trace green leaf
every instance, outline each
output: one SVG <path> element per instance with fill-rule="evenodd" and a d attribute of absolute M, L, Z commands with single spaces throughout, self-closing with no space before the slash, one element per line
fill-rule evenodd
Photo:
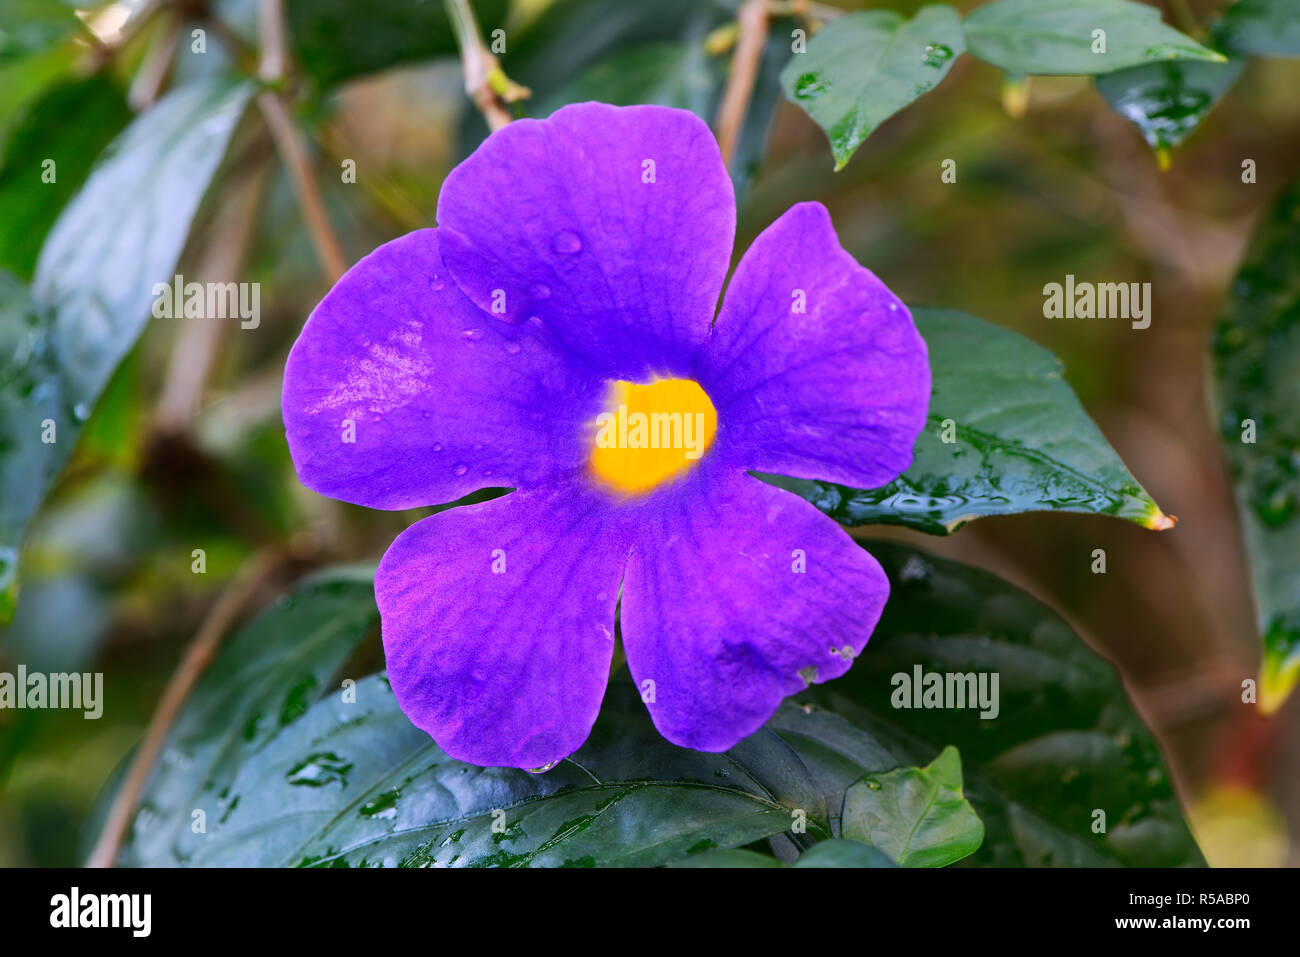
<path fill-rule="evenodd" d="M 1222 56 L 1161 22 L 1159 9 L 1127 0 L 994 0 L 971 13 L 964 22 L 967 49 L 975 56 L 1014 75 L 1049 75 L 1102 74 L 1159 60 L 1224 60 Z M 1104 38 L 1093 31 L 1104 30 Z"/>
<path fill-rule="evenodd" d="M 957 750 L 949 745 L 926 768 L 900 768 L 886 772 L 869 774 L 846 790 L 841 818 L 843 837 L 872 845 L 904 867 L 942 867 L 968 856 L 978 849 L 984 838 L 984 826 L 962 792 L 961 760 Z"/>
<path fill-rule="evenodd" d="M 541 103 L 535 113 L 543 117 L 565 104 L 595 100 L 616 105 L 653 104 L 689 110 L 710 121 L 722 86 L 723 75 L 720 62 L 708 57 L 701 43 L 666 42 L 649 45 L 618 53 L 588 70 Z"/>
<path fill-rule="evenodd" d="M 228 789 L 229 807 L 199 845 L 194 865 L 285 866 L 652 866 L 716 847 L 737 847 L 789 829 L 798 809 L 807 813 L 809 835 L 827 836 L 824 805 L 800 759 L 777 735 L 764 729 L 723 755 L 679 749 L 658 736 L 635 690 L 625 681 L 611 686 L 591 738 L 579 751 L 542 775 L 508 768 L 478 768 L 451 759 L 402 715 L 383 677 L 372 677 L 357 684 L 355 704 L 331 694 L 248 759 Z"/>
<path fill-rule="evenodd" d="M 781 73 L 781 82 L 786 98 L 802 107 L 827 134 L 838 171 L 847 163 L 857 148 L 880 124 L 941 82 L 965 47 L 958 13 L 948 5 L 925 6 L 910 21 L 894 11 L 876 10 L 853 13 L 829 22 L 809 42 L 805 53 L 794 55 Z"/>
<path fill-rule="evenodd" d="M 55 87 L 29 110 L 25 119 L 15 126 L 0 156 L 0 208 L 6 212 L 0 223 L 0 267 L 9 269 L 30 279 L 41 244 L 61 209 L 89 173 L 92 163 L 131 117 L 120 89 L 103 74 Z M 47 170 L 55 179 L 48 183 Z M 54 161 L 51 169 L 45 161 Z"/>
<path fill-rule="evenodd" d="M 1232 472 L 1245 540 L 1253 574 L 1264 652 L 1258 704 L 1265 713 L 1279 709 L 1300 677 L 1300 419 L 1296 418 L 1300 403 L 1300 183 L 1293 184 L 1281 195 L 1260 227 L 1231 289 L 1223 318 L 1215 332 L 1213 351 L 1219 398 L 1221 435 Z"/>
<path fill-rule="evenodd" d="M 992 575 L 908 549 L 874 542 L 867 547 L 890 575 L 891 598 L 866 650 L 843 678 L 807 690 L 799 700 L 828 708 L 863 730 L 868 740 L 896 755 L 901 764 L 918 764 L 950 744 L 960 749 L 967 797 L 985 825 L 985 841 L 969 862 L 997 866 L 1172 866 L 1204 863 L 1184 821 L 1156 742 L 1134 712 L 1112 667 L 1092 653 L 1054 612 Z M 909 687 L 918 673 L 945 676 L 985 675 L 986 702 L 996 701 L 996 716 L 982 718 L 992 707 L 918 707 Z M 1094 832 L 1100 810 L 1105 816 L 1105 833 Z M 846 755 L 841 774 L 860 756 Z M 992 674 L 998 675 L 997 696 L 992 695 Z M 778 732 L 789 711 L 772 723 Z"/>
<path fill-rule="evenodd" d="M 878 490 L 855 490 L 832 484 L 764 475 L 765 480 L 796 492 L 844 525 L 899 524 L 934 534 L 949 534 L 975 518 L 1043 510 L 1113 515 L 1159 530 L 1173 524 L 1132 476 L 1083 409 L 1064 378 L 1062 365 L 1051 353 L 1018 334 L 954 310 L 913 309 L 913 315 L 929 349 L 934 388 L 927 426 L 916 442 L 914 463 L 900 478 Z M 943 442 L 947 420 L 956 440 Z"/>
<path fill-rule="evenodd" d="M 458 52 L 455 34 L 448 19 L 443 0 L 371 0 L 363 5 L 347 0 L 290 0 L 287 9 L 288 28 L 296 58 L 307 75 L 321 91 L 357 76 L 439 56 L 455 56 Z M 477 0 L 472 4 L 481 30 L 490 43 L 492 30 L 504 27 L 508 4 L 503 0 Z"/>
<path fill-rule="evenodd" d="M 690 855 L 675 861 L 669 862 L 669 866 L 679 868 L 778 868 L 782 866 L 776 858 L 753 851 L 741 849 L 713 849 Z"/>
<path fill-rule="evenodd" d="M 218 165 L 251 91 L 248 85 L 206 84 L 178 88 L 133 122 L 113 144 L 52 228 L 37 262 L 31 302 L 8 280 L 0 305 L 4 374 L 0 387 L 0 590 L 16 565 L 17 552 L 27 524 L 68 457 L 85 422 L 116 367 L 131 350 L 150 317 L 154 283 L 170 282 L 197 208 Z M 54 424 L 53 442 L 44 441 L 47 419 Z"/>
<path fill-rule="evenodd" d="M 1188 60 L 1148 64 L 1106 74 L 1095 79 L 1097 89 L 1115 110 L 1136 125 L 1151 149 L 1163 150 L 1178 146 L 1195 130 L 1218 101 L 1236 81 L 1244 68 L 1244 61 L 1234 60 L 1223 63 Z"/>
<path fill-rule="evenodd" d="M 193 811 L 203 810 L 210 830 L 230 806 L 225 793 L 243 761 L 284 728 L 294 723 L 314 704 L 361 639 L 379 623 L 373 595 L 373 566 L 331 568 L 307 579 L 248 623 L 226 644 L 214 665 L 205 673 L 170 732 L 161 759 L 144 790 L 132 832 L 119 860 L 122 864 L 140 866 L 177 866 L 187 863 L 207 837 L 191 830 Z"/>
<path fill-rule="evenodd" d="M 0 31 L 0 63 L 47 50 L 80 30 L 81 24 L 74 12 L 74 7 L 63 0 L 3 0 L 3 27 Z"/>
<path fill-rule="evenodd" d="M 1223 48 L 1237 53 L 1270 56 L 1300 56 L 1300 14 L 1293 0 L 1236 0 L 1224 13 L 1214 30 L 1216 37 Z"/>
<path fill-rule="evenodd" d="M 889 856 L 875 847 L 853 840 L 833 839 L 817 843 L 794 862 L 793 866 L 797 868 L 891 868 L 899 866 Z"/>

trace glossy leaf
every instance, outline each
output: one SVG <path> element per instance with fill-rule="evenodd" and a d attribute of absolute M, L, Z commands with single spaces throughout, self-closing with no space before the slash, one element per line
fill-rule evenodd
<path fill-rule="evenodd" d="M 975 56 L 1013 75 L 1049 75 L 1100 74 L 1162 60 L 1223 60 L 1222 56 L 1163 23 L 1157 8 L 1128 0 L 994 0 L 971 13 L 964 22 L 967 49 Z"/>
<path fill-rule="evenodd" d="M 866 736 L 837 769 L 842 781 L 863 748 L 885 747 L 904 764 L 920 764 L 950 743 L 961 751 L 965 795 L 985 826 L 985 840 L 969 862 L 997 866 L 1174 866 L 1204 863 L 1184 820 L 1156 742 L 1134 712 L 1112 667 L 1092 653 L 1057 615 L 1027 595 L 987 573 L 898 546 L 872 542 L 867 547 L 890 575 L 892 596 L 868 646 L 844 678 L 808 690 L 799 700 L 829 709 L 861 728 Z M 995 697 L 990 677 L 985 678 L 986 701 L 996 701 L 996 717 L 983 707 L 895 707 L 918 702 L 902 690 L 918 672 L 963 675 L 999 675 Z M 844 735 L 825 738 L 828 748 L 839 747 Z M 1097 831 L 1098 811 L 1105 812 L 1104 832 Z M 827 760 L 820 765 L 828 774 L 836 768 Z M 962 704 L 954 696 L 943 704 Z"/>
<path fill-rule="evenodd" d="M 978 849 L 984 837 L 983 824 L 962 793 L 961 759 L 956 749 L 949 745 L 926 768 L 900 768 L 886 772 L 869 774 L 846 790 L 841 818 L 841 832 L 845 838 L 872 845 L 904 867 L 942 867 L 968 856 Z"/>
<path fill-rule="evenodd" d="M 284 728 L 296 722 L 320 697 L 361 639 L 377 626 L 379 618 L 373 595 L 373 566 L 334 568 L 315 575 L 284 595 L 229 639 L 214 665 L 205 673 L 170 732 L 158 765 L 143 792 L 131 837 L 119 861 L 126 865 L 173 866 L 187 863 L 207 837 L 190 828 L 194 811 L 202 811 L 212 826 L 231 808 L 225 792 L 243 761 Z"/>
<path fill-rule="evenodd" d="M 1229 5 L 1216 25 L 1215 34 L 1224 48 L 1238 53 L 1271 56 L 1300 56 L 1300 14 L 1293 0 L 1237 0 Z"/>
<path fill-rule="evenodd" d="M 855 840 L 834 839 L 817 843 L 797 859 L 792 866 L 799 868 L 893 868 L 899 866 L 889 856 L 877 848 Z"/>
<path fill-rule="evenodd" d="M 1243 530 L 1253 573 L 1264 652 L 1259 701 L 1262 711 L 1277 710 L 1300 679 L 1300 418 L 1296 417 L 1300 404 L 1300 184 L 1293 184 L 1277 201 L 1257 231 L 1251 250 L 1232 285 L 1224 316 L 1216 331 L 1213 350 L 1219 397 L 1221 434 L 1233 475 Z"/>
<path fill-rule="evenodd" d="M 827 23 L 808 43 L 806 52 L 793 55 L 780 76 L 786 98 L 802 107 L 828 135 L 837 170 L 846 164 L 860 144 L 883 122 L 941 82 L 965 46 L 958 13 L 947 5 L 924 6 L 910 21 L 894 11 L 876 10 L 853 13 Z"/>
<path fill-rule="evenodd" d="M 85 179 L 95 158 L 100 155 L 115 135 L 126 125 L 131 116 L 119 87 L 104 75 L 99 75 L 55 87 L 30 108 L 25 119 L 16 125 L 0 155 L 0 208 L 6 212 L 0 222 L 0 266 L 30 279 L 41 244 L 63 206 Z"/>
<path fill-rule="evenodd" d="M 783 865 L 774 857 L 743 849 L 732 848 L 708 850 L 690 855 L 671 862 L 668 866 L 682 868 L 778 868 Z"/>
<path fill-rule="evenodd" d="M 3 334 L 14 347 L 6 350 L 0 435 L 0 560 L 12 572 L 25 528 L 74 446 L 82 427 L 118 364 L 130 352 L 150 317 L 154 283 L 170 281 L 196 211 L 250 93 L 250 87 L 212 84 L 179 88 L 134 121 L 114 143 L 52 228 L 37 262 L 30 306 L 15 306 L 16 291 L 7 292 Z"/>
<path fill-rule="evenodd" d="M 798 809 L 807 812 L 809 834 L 827 836 L 824 805 L 799 757 L 773 732 L 762 730 L 725 755 L 696 752 L 671 746 L 656 733 L 635 690 L 625 682 L 611 686 L 591 738 L 578 752 L 542 775 L 508 768 L 479 768 L 452 760 L 400 713 L 385 680 L 377 676 L 358 683 L 354 705 L 330 695 L 250 758 L 228 788 L 229 809 L 196 851 L 194 865 L 286 866 L 651 866 L 715 847 L 737 847 L 789 829 Z"/>
<path fill-rule="evenodd" d="M 1240 75 L 1245 61 L 1233 60 L 1223 63 L 1187 60 L 1148 64 L 1114 72 L 1096 78 L 1097 89 L 1112 107 L 1136 125 L 1151 149 L 1162 150 L 1178 146 L 1194 131 Z"/>
<path fill-rule="evenodd" d="M 1050 352 L 1012 331 L 994 326 L 956 310 L 916 309 L 912 311 L 928 347 L 934 380 L 928 425 L 917 440 L 913 465 L 899 479 L 877 490 L 855 490 L 828 483 L 764 476 L 768 481 L 793 490 L 845 525 L 876 523 L 903 525 L 934 534 L 948 534 L 979 517 L 1047 510 L 1113 515 L 1159 530 L 1173 524 L 1138 483 L 1085 412 L 1063 377 L 1063 366 Z"/>

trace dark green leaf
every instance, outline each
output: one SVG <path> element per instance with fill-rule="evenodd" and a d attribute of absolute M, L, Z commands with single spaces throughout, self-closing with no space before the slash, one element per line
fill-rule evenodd
<path fill-rule="evenodd" d="M 971 13 L 964 22 L 967 49 L 974 55 L 1014 75 L 1049 75 L 1100 74 L 1159 60 L 1223 60 L 1222 56 L 1163 23 L 1156 8 L 1127 0 L 994 0 Z M 1104 38 L 1094 33 L 1104 30 Z"/>
<path fill-rule="evenodd" d="M 890 575 L 892 596 L 868 646 L 844 678 L 808 690 L 802 698 L 842 714 L 906 764 L 919 764 L 950 743 L 961 750 L 966 795 L 985 825 L 985 840 L 970 862 L 998 866 L 1172 866 L 1204 863 L 1185 824 L 1155 740 L 1135 714 L 1112 667 L 1092 653 L 1052 611 L 992 575 L 905 548 L 872 542 L 868 548 Z M 981 718 L 982 707 L 902 708 L 915 702 L 899 675 L 912 683 L 918 670 L 924 675 L 998 675 L 996 717 Z M 1100 810 L 1105 814 L 1105 833 L 1094 832 Z M 984 700 L 994 700 L 989 676 Z"/>
<path fill-rule="evenodd" d="M 232 638 L 194 691 L 168 737 L 162 757 L 142 795 L 132 833 L 119 859 L 122 864 L 138 866 L 178 866 L 189 862 L 209 836 L 192 832 L 193 812 L 202 810 L 209 833 L 233 807 L 227 790 L 243 762 L 285 727 L 293 725 L 322 695 L 330 681 L 359 642 L 379 621 L 373 595 L 373 566 L 331 569 L 313 576 L 265 610 Z"/>
<path fill-rule="evenodd" d="M 1241 74 L 1245 63 L 1239 59 L 1221 63 L 1188 60 L 1148 64 L 1110 73 L 1095 79 L 1098 90 L 1114 109 L 1137 126 L 1148 144 L 1155 150 L 1167 149 L 1180 145 L 1195 129 Z"/>
<path fill-rule="evenodd" d="M 690 868 L 778 868 L 782 866 L 776 858 L 745 849 L 713 849 L 687 856 L 672 862 L 668 866 Z"/>
<path fill-rule="evenodd" d="M 898 866 L 889 856 L 874 847 L 855 840 L 833 839 L 817 843 L 800 857 L 792 866 L 799 868 L 892 868 Z"/>
<path fill-rule="evenodd" d="M 1232 286 L 1224 316 L 1215 333 L 1214 356 L 1219 396 L 1221 434 L 1232 471 L 1245 538 L 1253 573 L 1265 653 L 1259 700 L 1262 711 L 1278 709 L 1300 678 L 1300 418 L 1296 415 L 1300 407 L 1300 186 L 1298 182 L 1283 193 L 1259 228 L 1243 265 Z"/>
<path fill-rule="evenodd" d="M 1293 0 L 1236 0 L 1224 13 L 1214 32 L 1224 49 L 1239 53 L 1272 56 L 1300 56 L 1300 11 Z"/>
<path fill-rule="evenodd" d="M 789 829 L 798 810 L 807 813 L 809 833 L 827 837 L 824 805 L 800 759 L 777 735 L 764 729 L 724 755 L 695 752 L 670 745 L 656 733 L 637 694 L 626 682 L 611 686 L 591 738 L 579 751 L 543 775 L 502 768 L 477 768 L 450 759 L 400 712 L 385 680 L 376 676 L 357 684 L 356 703 L 348 704 L 331 694 L 248 759 L 228 790 L 229 807 L 220 824 L 198 843 L 195 865 L 310 866 L 535 866 L 658 865 L 692 852 L 740 846 Z"/>
<path fill-rule="evenodd" d="M 119 87 L 102 74 L 90 78 L 55 87 L 29 110 L 25 119 L 15 126 L 0 156 L 0 208 L 5 211 L 0 223 L 0 267 L 11 269 L 23 277 L 30 278 L 40 246 L 64 204 L 85 179 L 94 160 L 131 117 Z M 45 161 L 54 161 L 50 169 Z"/>
<path fill-rule="evenodd" d="M 722 84 L 722 64 L 707 55 L 702 44 L 670 42 L 644 46 L 620 53 L 596 65 L 540 104 L 536 114 L 545 116 L 564 104 L 594 100 L 619 105 L 648 103 L 690 110 L 706 120 L 711 120 Z"/>
<path fill-rule="evenodd" d="M 48 50 L 80 30 L 81 26 L 72 5 L 61 0 L 3 0 L 3 25 L 0 29 L 0 63 Z"/>
<path fill-rule="evenodd" d="M 869 774 L 846 790 L 841 817 L 841 832 L 845 838 L 872 845 L 904 867 L 942 867 L 968 856 L 978 849 L 984 837 L 983 824 L 963 795 L 961 761 L 958 751 L 949 745 L 926 768 L 898 768 L 890 771 Z"/>
<path fill-rule="evenodd" d="M 1156 529 L 1173 524 L 1132 476 L 1085 412 L 1062 375 L 1062 364 L 1048 351 L 1020 335 L 954 310 L 916 309 L 912 312 L 929 349 L 934 389 L 927 427 L 917 441 L 914 463 L 900 478 L 878 490 L 854 490 L 827 483 L 763 476 L 799 494 L 847 526 L 873 523 L 900 524 L 935 534 L 949 534 L 969 521 L 985 516 L 1051 510 L 1113 515 Z M 951 419 L 956 441 L 943 442 L 946 421 Z"/>
<path fill-rule="evenodd" d="M 32 289 L 33 306 L 11 281 L 3 294 L 0 333 L 6 346 L 0 356 L 5 366 L 0 392 L 0 558 L 11 579 L 24 529 L 75 444 L 80 431 L 116 367 L 130 351 L 150 318 L 154 283 L 170 281 L 195 213 L 251 91 L 247 85 L 212 84 L 178 88 L 134 121 L 112 145 L 85 184 L 60 215 L 41 250 Z M 53 442 L 43 441 L 46 419 L 54 423 Z M 0 591 L 7 575 L 0 571 Z"/>
<path fill-rule="evenodd" d="M 880 124 L 941 82 L 965 47 L 958 13 L 948 5 L 925 6 L 910 21 L 894 11 L 876 10 L 854 13 L 831 21 L 812 38 L 805 53 L 793 55 L 780 76 L 786 97 L 806 110 L 828 135 L 837 170 L 846 164 L 857 148 Z"/>
<path fill-rule="evenodd" d="M 288 28 L 297 60 L 308 77 L 322 90 L 357 76 L 439 56 L 455 56 L 458 51 L 455 35 L 446 13 L 444 0 L 372 0 L 364 4 L 340 0 L 290 0 L 287 9 Z M 508 6 L 505 0 L 475 0 L 473 5 L 481 30 L 490 42 L 491 31 L 503 27 Z"/>

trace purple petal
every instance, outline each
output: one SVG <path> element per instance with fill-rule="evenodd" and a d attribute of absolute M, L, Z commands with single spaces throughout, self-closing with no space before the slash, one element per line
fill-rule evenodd
<path fill-rule="evenodd" d="M 563 107 L 544 121 L 520 120 L 495 133 L 449 175 L 442 188 L 437 211 L 446 261 L 456 282 L 481 308 L 492 311 L 495 292 L 505 297 L 500 318 L 513 323 L 537 317 L 576 354 L 608 376 L 641 380 L 651 373 L 679 372 L 707 334 L 729 264 L 735 229 L 734 191 L 709 128 L 690 112 L 654 106 L 615 107 L 593 102 Z"/>
<path fill-rule="evenodd" d="M 706 349 L 700 380 L 717 408 L 720 442 L 724 431 L 730 457 L 755 470 L 873 489 L 890 481 L 911 465 L 915 440 L 925 423 L 930 395 L 930 373 L 926 348 L 906 308 L 881 281 L 841 249 L 826 209 L 816 202 L 793 206 L 758 237 L 738 265 Z"/>
<path fill-rule="evenodd" d="M 542 768 L 570 754 L 585 741 L 600 709 L 614 647 L 615 609 L 629 545 L 605 524 L 603 502 L 577 489 L 519 492 L 486 503 L 457 508 L 423 519 L 399 536 L 382 559 L 375 581 L 389 679 L 402 711 L 454 758 L 482 766 Z"/>
<path fill-rule="evenodd" d="M 285 369 L 282 410 L 290 453 L 302 483 L 322 494 L 369 507 L 397 509 L 451 501 L 479 488 L 495 486 L 535 487 L 570 469 L 580 468 L 588 451 L 579 439 L 604 396 L 602 389 L 546 345 L 533 327 L 514 328 L 488 318 L 460 292 L 440 260 L 438 230 L 417 231 L 381 246 L 348 271 L 313 312 L 292 350 Z"/>
<path fill-rule="evenodd" d="M 788 694 L 843 674 L 868 641 L 888 596 L 888 580 L 876 561 L 833 522 L 803 500 L 741 473 L 732 472 L 688 493 L 665 498 L 660 531 L 642 535 L 632 552 L 623 586 L 620 619 L 629 668 L 647 703 L 659 733 L 677 745 L 708 751 L 723 751 L 762 726 Z"/>

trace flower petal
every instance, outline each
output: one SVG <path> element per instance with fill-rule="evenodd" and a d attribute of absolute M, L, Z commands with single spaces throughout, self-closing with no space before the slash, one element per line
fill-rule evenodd
<path fill-rule="evenodd" d="M 925 424 L 930 395 L 930 374 L 926 348 L 905 306 L 881 282 L 840 247 L 826 208 L 816 202 L 793 206 L 758 237 L 738 265 L 706 349 L 700 381 L 718 409 L 719 441 L 725 437 L 731 456 L 755 470 L 873 489 L 890 481 L 911 465 L 915 439 Z"/>
<path fill-rule="evenodd" d="M 374 581 L 389 679 L 402 711 L 454 758 L 483 766 L 544 767 L 574 752 L 587 737 L 600 709 L 613 651 L 616 607 L 628 546 L 603 523 L 603 502 L 580 490 L 561 488 L 534 492 L 518 491 L 487 503 L 456 508 L 419 521 L 399 536 L 382 559 Z"/>
<path fill-rule="evenodd" d="M 484 316 L 451 282 L 440 256 L 437 229 L 415 231 L 380 247 L 349 270 L 312 313 L 288 358 L 284 376 L 282 411 L 290 453 L 302 483 L 324 495 L 375 508 L 397 509 L 448 502 L 485 486 L 533 487 L 564 471 L 581 467 L 587 450 L 578 439 L 603 398 L 596 385 L 544 343 L 534 327 L 513 328 Z"/>
<path fill-rule="evenodd" d="M 704 751 L 722 751 L 758 729 L 790 693 L 843 674 L 867 642 L 888 597 L 888 580 L 876 561 L 838 526 L 801 499 L 739 472 L 716 476 L 706 493 L 665 496 L 660 531 L 641 536 L 628 562 L 619 616 L 630 673 L 641 689 L 657 727 L 668 741 Z"/>
<path fill-rule="evenodd" d="M 707 334 L 729 264 L 735 229 L 734 191 L 709 128 L 691 112 L 654 106 L 614 107 L 596 102 L 565 106 L 543 121 L 519 120 L 494 133 L 446 178 L 439 199 L 437 217 L 444 234 L 444 255 L 452 275 L 469 297 L 491 313 L 495 294 L 501 318 L 517 323 L 536 316 L 576 353 L 609 377 L 641 380 L 649 374 L 677 371 Z"/>

